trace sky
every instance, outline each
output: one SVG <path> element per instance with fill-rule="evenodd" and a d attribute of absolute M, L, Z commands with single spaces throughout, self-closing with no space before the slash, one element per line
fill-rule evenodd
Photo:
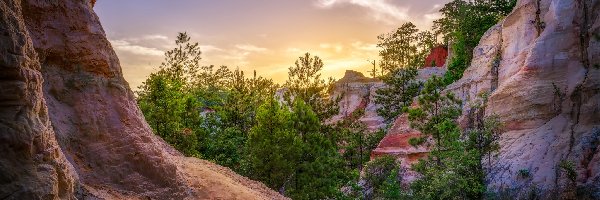
<path fill-rule="evenodd" d="M 114 49 L 119 57 L 124 76 L 134 91 L 146 79 L 149 74 L 157 70 L 164 58 L 164 52 L 175 47 L 174 42 L 178 32 L 187 32 L 193 42 L 200 43 L 202 54 L 201 65 L 227 66 L 231 69 L 239 68 L 249 74 L 255 69 L 258 75 L 270 78 L 279 83 L 285 82 L 288 70 L 300 56 L 307 52 L 314 56 L 319 56 L 324 62 L 322 77 L 342 78 L 346 70 L 355 70 L 367 75 L 372 65 L 367 61 L 378 59 L 377 36 L 391 31 L 406 22 L 412 22 L 421 30 L 431 29 L 432 21 L 440 17 L 438 10 L 449 0 L 214 0 L 99 0 L 94 8 Z"/>

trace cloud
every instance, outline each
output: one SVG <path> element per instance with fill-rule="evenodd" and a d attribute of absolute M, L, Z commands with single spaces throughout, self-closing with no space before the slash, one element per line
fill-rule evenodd
<path fill-rule="evenodd" d="M 200 45 L 200 49 L 203 53 L 206 52 L 211 52 L 224 51 L 224 50 L 215 46 L 211 45 Z"/>
<path fill-rule="evenodd" d="M 166 36 L 162 35 L 145 35 L 147 36 L 143 36 L 142 39 L 149 40 L 168 40 L 170 39 Z"/>
<path fill-rule="evenodd" d="M 442 17 L 441 13 L 429 13 L 431 14 L 427 14 L 423 15 L 424 18 L 430 21 L 432 21 L 442 18 Z"/>
<path fill-rule="evenodd" d="M 241 50 L 251 52 L 263 52 L 268 50 L 265 48 L 259 47 L 252 45 L 247 44 L 244 44 L 240 45 L 235 45 L 235 47 Z"/>
<path fill-rule="evenodd" d="M 366 8 L 371 11 L 371 16 L 376 20 L 381 21 L 385 23 L 391 24 L 400 21 L 405 21 L 409 19 L 408 8 L 404 8 L 396 6 L 390 3 L 386 0 L 317 0 L 316 6 L 320 8 L 330 8 L 336 5 L 349 4 Z"/>
<path fill-rule="evenodd" d="M 326 43 L 323 43 L 319 44 L 319 47 L 325 49 L 331 49 L 336 50 L 334 51 L 338 53 L 340 52 L 344 49 L 343 45 L 339 44 L 332 44 Z"/>
<path fill-rule="evenodd" d="M 141 46 L 139 45 L 131 44 L 130 42 L 123 40 L 110 40 L 110 41 L 112 45 L 116 50 L 129 52 L 135 54 L 139 55 L 152 56 L 161 56 L 165 53 L 164 52 L 158 49 L 154 48 Z"/>
<path fill-rule="evenodd" d="M 293 54 L 296 54 L 301 53 L 306 51 L 301 50 L 303 49 L 292 47 L 289 48 L 288 49 L 287 47 L 286 52 Z"/>
<path fill-rule="evenodd" d="M 132 37 L 122 38 L 121 40 L 135 43 L 146 42 L 169 42 L 169 38 L 166 36 L 158 34 L 155 34 L 151 35 L 145 35 L 137 37 Z"/>
<path fill-rule="evenodd" d="M 360 41 L 357 41 L 352 43 L 352 47 L 357 50 L 368 51 L 377 51 L 379 50 L 376 44 L 372 44 L 364 43 Z"/>

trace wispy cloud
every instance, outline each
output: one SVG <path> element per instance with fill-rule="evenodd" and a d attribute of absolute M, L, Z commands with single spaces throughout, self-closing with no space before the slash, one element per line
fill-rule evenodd
<path fill-rule="evenodd" d="M 325 49 L 332 49 L 339 53 L 340 52 L 344 49 L 343 45 L 339 44 L 332 44 L 326 43 L 323 43 L 319 44 L 319 47 Z"/>
<path fill-rule="evenodd" d="M 142 37 L 142 39 L 149 40 L 168 40 L 170 39 L 166 36 L 162 35 L 155 34 L 157 35 L 147 35 Z"/>
<path fill-rule="evenodd" d="M 224 50 L 215 46 L 211 45 L 200 45 L 200 49 L 203 53 L 208 52 L 215 52 L 219 51 L 220 52 L 224 51 Z"/>
<path fill-rule="evenodd" d="M 429 14 L 424 14 L 423 17 L 428 20 L 431 21 L 433 21 L 441 18 L 443 16 L 439 13 L 431 13 Z"/>
<path fill-rule="evenodd" d="M 241 50 L 251 52 L 263 52 L 268 50 L 266 48 L 258 47 L 253 45 L 247 44 L 237 44 L 239 45 L 235 45 L 235 47 Z"/>
<path fill-rule="evenodd" d="M 164 52 L 158 49 L 154 48 L 141 46 L 139 45 L 131 44 L 130 42 L 123 40 L 110 40 L 111 43 L 113 47 L 117 50 L 124 51 L 139 55 L 152 56 L 161 56 L 165 53 Z"/>
<path fill-rule="evenodd" d="M 352 47 L 357 50 L 368 51 L 378 51 L 378 48 L 376 44 L 374 44 L 364 43 L 360 41 L 357 41 L 352 43 Z"/>
<path fill-rule="evenodd" d="M 329 8 L 333 7 L 337 5 L 348 4 L 354 5 L 366 8 L 371 11 L 371 16 L 376 20 L 391 24 L 400 21 L 405 21 L 409 19 L 408 8 L 399 7 L 394 5 L 390 3 L 386 0 L 317 0 L 316 5 L 320 8 Z"/>

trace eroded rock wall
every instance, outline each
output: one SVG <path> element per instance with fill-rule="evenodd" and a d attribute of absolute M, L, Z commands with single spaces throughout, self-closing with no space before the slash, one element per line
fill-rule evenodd
<path fill-rule="evenodd" d="M 331 121 L 334 122 L 338 121 L 350 115 L 358 109 L 364 109 L 364 115 L 359 120 L 366 124 L 369 130 L 374 131 L 380 128 L 384 128 L 385 126 L 384 119 L 377 114 L 377 110 L 382 106 L 376 104 L 375 101 L 376 90 L 384 86 L 384 84 L 378 79 L 365 77 L 362 73 L 350 70 L 347 70 L 343 78 L 337 81 L 334 85 L 332 91 L 332 97 L 335 98 L 342 97 L 338 103 L 340 109 L 339 114 L 332 117 Z"/>
<path fill-rule="evenodd" d="M 0 198 L 27 199 L 60 199 L 80 198 L 125 199 L 279 199 L 284 198 L 262 184 L 237 175 L 227 168 L 194 158 L 186 158 L 153 134 L 136 104 L 134 96 L 122 75 L 119 61 L 107 39 L 93 8 L 93 1 L 70 0 L 60 1 L 28 0 L 8 0 L 0 2 L 3 17 L 0 26 L 0 39 L 2 90 L 0 105 L 3 131 L 0 140 L 7 155 L 0 158 L 0 165 L 2 169 Z"/>
<path fill-rule="evenodd" d="M 48 112 L 42 90 L 43 79 L 36 53 L 22 18 L 21 2 L 13 0 L 0 1 L 0 55 L 0 153 L 0 199 L 73 199 L 78 183 L 78 179 L 72 166 L 66 159 L 55 138 L 55 134 L 49 119 Z"/>
<path fill-rule="evenodd" d="M 79 1 L 24 1 L 24 19 L 40 58 L 44 80 L 44 91 L 50 113 L 50 117 L 59 141 L 65 152 L 76 168 L 84 182 L 90 186 L 105 185 L 139 193 L 146 193 L 151 196 L 150 192 L 169 194 L 174 196 L 183 195 L 184 189 L 176 186 L 184 185 L 177 182 L 176 166 L 169 161 L 171 156 L 176 155 L 175 151 L 165 145 L 154 136 L 137 107 L 134 97 L 122 75 L 118 59 L 106 38 L 98 19 L 94 13 L 89 2 Z"/>
<path fill-rule="evenodd" d="M 342 97 L 338 103 L 339 111 L 337 115 L 333 116 L 330 122 L 336 122 L 348 116 L 358 109 L 364 109 L 364 115 L 359 120 L 366 124 L 369 131 L 375 131 L 388 126 L 383 117 L 378 115 L 377 110 L 382 107 L 375 102 L 377 90 L 387 86 L 382 81 L 376 78 L 371 78 L 365 77 L 362 73 L 350 70 L 347 70 L 343 78 L 337 81 L 333 86 L 331 94 L 332 98 Z M 427 67 L 418 70 L 417 81 L 425 82 L 429 78 L 434 75 L 439 77 L 444 75 L 446 71 L 446 67 Z"/>
<path fill-rule="evenodd" d="M 505 130 L 500 139 L 501 148 L 497 157 L 486 165 L 491 166 L 488 178 L 489 188 L 493 191 L 511 191 L 522 194 L 538 191 L 546 195 L 567 190 L 571 185 L 594 192 L 595 198 L 600 198 L 600 156 L 597 151 L 600 140 L 600 68 L 600 19 L 600 1 L 594 0 L 520 0 L 512 13 L 486 33 L 474 53 L 473 64 L 466 70 L 463 78 L 448 87 L 448 91 L 458 94 L 466 103 L 463 113 L 469 113 L 469 104 L 475 101 L 480 93 L 491 93 L 485 115 L 498 115 L 505 126 Z M 568 179 L 564 168 L 559 167 L 560 162 L 572 162 L 577 173 L 575 185 Z M 521 170 L 529 172 L 527 177 L 522 177 Z"/>

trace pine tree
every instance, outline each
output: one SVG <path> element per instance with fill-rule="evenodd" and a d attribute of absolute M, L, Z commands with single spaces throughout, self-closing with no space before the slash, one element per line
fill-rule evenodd
<path fill-rule="evenodd" d="M 194 75 L 197 71 L 201 53 L 198 43 L 190 43 L 190 37 L 185 33 L 179 33 L 176 42 L 177 47 L 165 53 L 165 60 L 161 65 L 159 71 L 151 74 L 147 80 L 139 87 L 138 96 L 138 104 L 144 115 L 154 132 L 161 137 L 167 142 L 183 153 L 189 156 L 199 156 L 197 149 L 198 141 L 194 130 L 199 119 L 197 112 L 199 104 L 194 96 L 189 92 L 195 80 Z"/>
<path fill-rule="evenodd" d="M 408 68 L 404 69 L 394 69 L 389 73 L 381 77 L 382 80 L 387 86 L 376 91 L 375 102 L 382 106 L 377 111 L 379 115 L 383 117 L 387 123 L 392 121 L 402 113 L 404 107 L 410 106 L 414 97 L 418 94 L 419 88 L 421 84 L 415 80 L 418 72 L 415 68 Z"/>
<path fill-rule="evenodd" d="M 413 194 L 413 198 L 424 199 L 481 199 L 485 190 L 484 178 L 485 174 L 481 166 L 481 157 L 482 153 L 479 149 L 474 148 L 470 140 L 464 135 L 455 120 L 461 115 L 460 103 L 451 93 L 441 94 L 444 87 L 443 80 L 434 76 L 426 82 L 418 98 L 418 106 L 414 108 L 409 108 L 409 119 L 412 127 L 416 128 L 422 132 L 426 137 L 431 136 L 434 141 L 430 144 L 431 151 L 427 159 L 421 161 L 412 168 L 423 176 L 414 182 L 411 187 Z"/>
<path fill-rule="evenodd" d="M 380 197 L 383 199 L 392 199 L 396 200 L 401 199 L 406 199 L 406 196 L 403 191 L 401 187 L 401 183 L 399 180 L 399 170 L 398 168 L 394 168 L 387 177 L 386 179 L 380 187 L 378 191 L 376 196 Z"/>
<path fill-rule="evenodd" d="M 431 135 L 438 145 L 442 145 L 441 141 L 444 133 L 439 131 L 436 126 L 448 119 L 456 119 L 461 113 L 460 100 L 456 99 L 452 93 L 442 94 L 442 90 L 444 89 L 444 83 L 442 79 L 434 75 L 426 81 L 418 97 L 418 107 L 408 109 L 410 124 L 413 127 L 419 130 L 424 134 Z"/>
<path fill-rule="evenodd" d="M 301 140 L 292 127 L 290 118 L 291 114 L 288 108 L 282 106 L 274 99 L 259 107 L 256 116 L 257 124 L 250 129 L 248 141 L 246 145 L 247 155 L 245 160 L 247 167 L 247 175 L 256 180 L 263 182 L 268 186 L 276 190 L 285 191 L 285 185 L 292 179 L 295 174 L 297 166 L 302 150 Z"/>
<path fill-rule="evenodd" d="M 318 56 L 311 57 L 309 53 L 306 53 L 295 62 L 295 66 L 289 68 L 288 79 L 284 85 L 287 89 L 285 96 L 287 103 L 291 104 L 295 98 L 299 98 L 308 104 L 314 110 L 321 121 L 328 119 L 338 113 L 339 109 L 337 105 L 337 101 L 330 99 L 327 91 L 333 82 L 331 78 L 327 84 L 323 78 L 322 80 L 320 72 L 323 67 L 323 62 Z"/>

